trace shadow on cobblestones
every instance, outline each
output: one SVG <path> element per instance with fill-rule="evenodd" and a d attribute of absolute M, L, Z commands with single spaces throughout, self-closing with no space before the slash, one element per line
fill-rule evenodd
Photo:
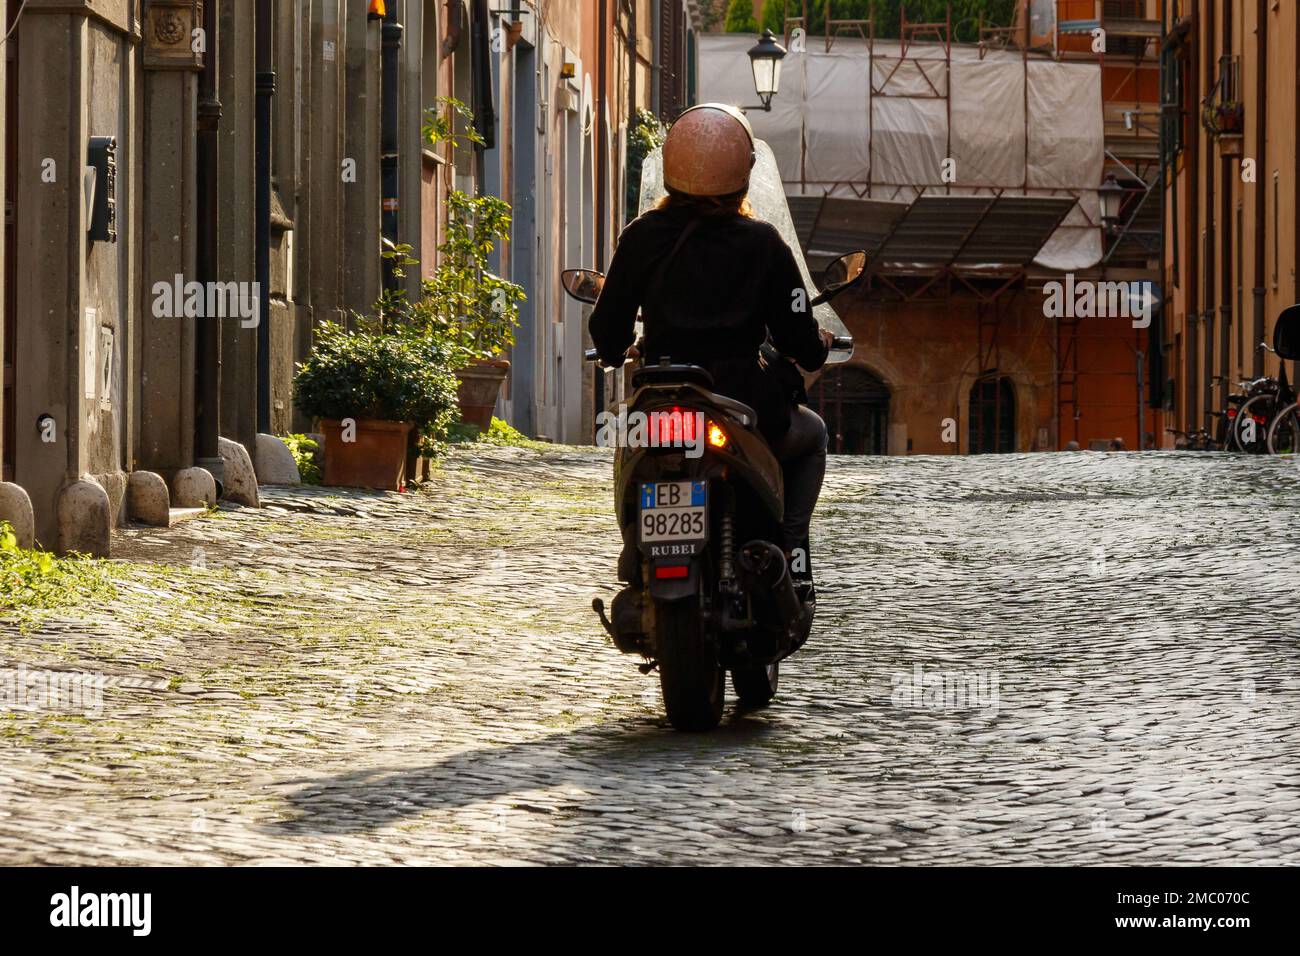
<path fill-rule="evenodd" d="M 546 813 L 626 813 L 637 803 L 644 784 L 668 766 L 691 773 L 706 773 L 772 733 L 770 722 L 735 712 L 713 734 L 685 736 L 658 726 L 629 726 L 624 722 L 507 745 L 463 751 L 427 767 L 400 769 L 372 768 L 315 781 L 285 798 L 292 815 L 268 827 L 268 832 L 339 833 L 373 830 L 431 810 L 449 810 L 536 791 L 562 789 L 630 801 L 629 807 L 612 810 L 598 798 L 551 804 Z"/>

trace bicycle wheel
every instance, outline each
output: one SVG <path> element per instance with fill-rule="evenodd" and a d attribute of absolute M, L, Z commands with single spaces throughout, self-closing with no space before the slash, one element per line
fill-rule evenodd
<path fill-rule="evenodd" d="M 1237 442 L 1236 429 L 1236 418 L 1226 420 L 1224 431 L 1223 447 L 1225 451 L 1232 452 L 1239 452 L 1242 450 Z"/>
<path fill-rule="evenodd" d="M 1300 450 L 1300 405 L 1293 403 L 1280 411 L 1274 418 L 1270 426 L 1267 439 L 1268 449 L 1271 454 L 1292 454 Z"/>
<path fill-rule="evenodd" d="M 1276 405 L 1276 396 L 1265 393 L 1253 397 L 1243 404 L 1237 415 L 1234 431 L 1237 445 L 1241 451 L 1250 454 L 1267 454 L 1267 434 Z"/>

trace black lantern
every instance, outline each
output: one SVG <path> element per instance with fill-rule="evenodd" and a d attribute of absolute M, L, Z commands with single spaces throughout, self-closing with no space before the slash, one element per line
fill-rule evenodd
<path fill-rule="evenodd" d="M 1120 222 L 1120 213 L 1125 191 L 1113 173 L 1108 173 L 1102 185 L 1098 190 L 1101 206 L 1103 224 L 1109 233 L 1117 233 Z"/>
<path fill-rule="evenodd" d="M 779 91 L 781 62 L 786 55 L 786 50 L 776 39 L 771 30 L 765 30 L 757 44 L 748 51 L 756 90 L 765 111 L 770 111 L 771 98 Z"/>

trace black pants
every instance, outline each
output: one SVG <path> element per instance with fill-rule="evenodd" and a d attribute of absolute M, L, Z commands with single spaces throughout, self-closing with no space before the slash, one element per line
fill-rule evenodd
<path fill-rule="evenodd" d="M 782 465 L 784 489 L 783 547 L 790 552 L 803 548 L 802 563 L 797 554 L 791 568 L 792 576 L 797 579 L 810 579 L 809 532 L 811 519 L 825 475 L 829 431 L 821 417 L 805 405 L 796 405 L 792 412 L 790 428 L 772 449 Z"/>

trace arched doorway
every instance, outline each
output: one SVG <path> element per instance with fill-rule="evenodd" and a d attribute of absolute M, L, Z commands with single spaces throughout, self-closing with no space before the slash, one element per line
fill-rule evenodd
<path fill-rule="evenodd" d="M 879 377 L 861 367 L 840 365 L 828 368 L 813 385 L 809 392 L 809 405 L 826 420 L 829 434 L 829 451 L 833 454 L 886 454 L 890 394 L 889 389 Z"/>
<path fill-rule="evenodd" d="M 969 450 L 971 454 L 992 453 L 1010 453 L 1016 451 L 1016 404 L 1014 387 L 1009 377 L 992 375 L 977 379 L 971 389 L 969 401 Z"/>

